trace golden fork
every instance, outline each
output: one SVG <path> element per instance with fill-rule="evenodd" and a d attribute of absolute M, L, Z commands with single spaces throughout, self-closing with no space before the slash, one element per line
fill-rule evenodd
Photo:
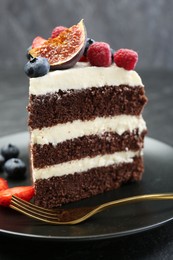
<path fill-rule="evenodd" d="M 108 208 L 118 205 L 130 203 L 143 201 L 160 200 L 172 200 L 173 198 L 173 193 L 164 193 L 162 194 L 149 194 L 130 197 L 112 201 L 96 206 L 88 207 L 84 207 L 68 209 L 56 208 L 58 209 L 46 209 L 25 201 L 13 195 L 11 200 L 10 207 L 11 208 L 24 214 L 34 219 L 35 219 L 51 224 L 64 225 L 75 224 L 80 223 L 86 220 L 92 216 Z"/>

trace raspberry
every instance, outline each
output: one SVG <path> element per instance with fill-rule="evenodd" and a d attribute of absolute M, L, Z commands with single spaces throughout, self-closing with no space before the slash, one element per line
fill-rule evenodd
<path fill-rule="evenodd" d="M 38 36 L 36 37 L 35 37 L 32 43 L 32 48 L 37 48 L 41 46 L 41 45 L 47 40 L 39 36 Z"/>
<path fill-rule="evenodd" d="M 106 67 L 110 66 L 112 62 L 111 57 L 111 50 L 109 44 L 108 44 L 104 42 L 95 42 L 89 46 L 87 53 L 88 59 L 91 65 L 101 67 Z"/>
<path fill-rule="evenodd" d="M 66 27 L 62 26 L 58 26 L 54 28 L 51 35 L 51 38 L 55 38 L 63 31 L 67 29 Z"/>
<path fill-rule="evenodd" d="M 83 55 L 79 60 L 79 62 L 88 62 L 88 58 L 87 57 Z"/>
<path fill-rule="evenodd" d="M 135 67 L 138 60 L 138 55 L 135 51 L 128 49 L 120 49 L 114 53 L 114 61 L 118 67 L 121 67 L 125 69 L 126 70 L 133 70 Z"/>

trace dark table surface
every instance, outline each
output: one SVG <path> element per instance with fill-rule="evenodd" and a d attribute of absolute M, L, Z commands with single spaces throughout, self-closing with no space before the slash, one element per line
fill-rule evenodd
<path fill-rule="evenodd" d="M 48 254 L 50 260 L 59 259 L 122 259 L 173 259 L 173 221 L 171 221 L 154 229 L 124 237 L 101 240 L 97 241 L 70 242 L 41 241 L 30 238 L 23 239 L 19 237 L 7 236 L 3 234 L 0 235 L 0 260 L 19 259 L 40 259 Z M 145 109 L 143 114 L 148 126 L 148 135 L 153 138 L 161 141 L 173 146 L 173 107 L 172 103 L 173 97 L 173 72 L 169 71 L 141 71 L 140 74 L 143 80 L 149 101 Z M 6 135 L 20 132 L 27 131 L 27 115 L 26 108 L 28 101 L 28 81 L 23 72 L 23 68 L 19 68 L 12 71 L 0 71 L 0 138 Z"/>

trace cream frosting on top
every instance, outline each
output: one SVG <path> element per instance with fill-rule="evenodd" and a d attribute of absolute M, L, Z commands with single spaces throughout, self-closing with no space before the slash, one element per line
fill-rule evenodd
<path fill-rule="evenodd" d="M 106 85 L 111 86 L 127 85 L 132 86 L 143 86 L 142 80 L 136 71 L 132 70 L 128 71 L 122 68 L 118 67 L 114 64 L 109 67 L 100 67 L 90 66 L 89 63 L 83 62 L 78 62 L 75 66 L 69 69 L 63 70 L 58 70 L 50 72 L 46 75 L 42 77 L 34 78 L 30 78 L 30 84 L 29 93 L 36 95 L 43 95 L 47 93 L 52 93 L 59 90 L 64 90 L 73 89 L 77 90 L 81 89 L 85 89 L 93 87 L 101 87 Z"/>

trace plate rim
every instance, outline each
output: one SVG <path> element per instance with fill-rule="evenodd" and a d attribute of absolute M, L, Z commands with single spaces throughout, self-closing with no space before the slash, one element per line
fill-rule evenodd
<path fill-rule="evenodd" d="M 151 230 L 158 227 L 163 225 L 172 220 L 173 220 L 173 216 L 169 218 L 168 218 L 156 223 L 149 225 L 124 231 L 115 232 L 96 235 L 75 236 L 58 236 L 52 235 L 54 236 L 47 235 L 31 234 L 27 233 L 23 233 L 0 228 L 0 235 L 2 235 L 14 237 L 18 237 L 22 238 L 27 239 L 42 240 L 46 241 L 47 240 L 55 241 L 70 242 L 75 241 L 73 242 L 80 241 L 92 241 L 108 239 L 117 238 L 131 235 L 144 232 L 148 230 Z M 29 132 L 27 131 L 23 131 L 25 132 L 20 132 L 8 135 L 2 136 L 0 136 L 0 141 L 3 140 L 13 138 L 15 139 L 18 136 L 22 136 L 20 135 L 27 137 L 29 141 Z M 173 151 L 173 147 L 170 145 L 161 141 L 148 136 L 146 136 L 145 139 L 147 141 L 153 141 L 165 146 L 166 146 Z"/>
<path fill-rule="evenodd" d="M 20 238 L 37 240 L 48 241 L 70 242 L 75 241 L 73 242 L 86 241 L 94 241 L 110 239 L 124 237 L 137 234 L 150 230 L 152 230 L 169 222 L 173 220 L 173 217 L 171 217 L 155 224 L 149 225 L 145 227 L 138 228 L 120 232 L 114 233 L 105 234 L 85 236 L 69 236 L 71 237 L 63 236 L 53 236 L 39 235 L 24 233 L 17 232 L 0 229 L 0 234 L 7 236 L 15 237 Z"/>

